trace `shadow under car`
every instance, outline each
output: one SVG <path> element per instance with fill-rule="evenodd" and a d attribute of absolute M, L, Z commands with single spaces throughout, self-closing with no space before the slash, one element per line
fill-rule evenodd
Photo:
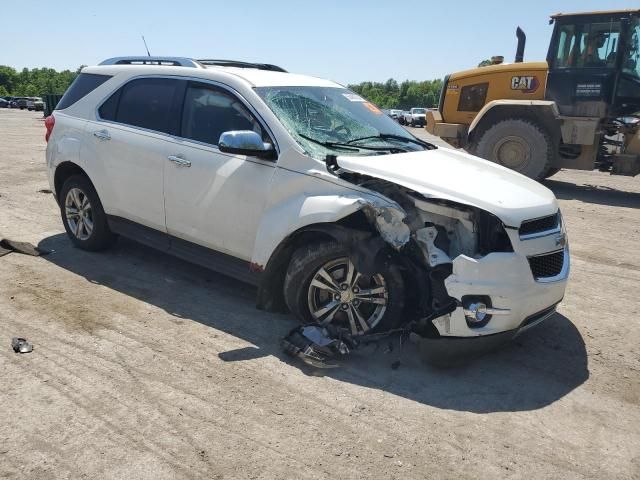
<path fill-rule="evenodd" d="M 280 348 L 280 340 L 299 323 L 291 316 L 260 311 L 255 308 L 255 288 L 123 238 L 107 251 L 100 253 L 91 253 L 75 248 L 63 233 L 42 239 L 38 247 L 54 252 L 41 258 L 93 282 L 156 306 L 181 319 L 194 321 L 243 339 L 254 346 L 218 353 L 218 357 L 225 362 L 245 361 L 272 355 L 287 363 L 297 366 L 308 375 L 327 375 L 337 380 L 384 391 L 439 408 L 482 413 L 532 410 L 544 407 L 561 398 L 586 381 L 589 375 L 585 345 L 581 335 L 571 321 L 561 314 L 557 314 L 492 353 L 470 360 L 461 366 L 439 369 L 424 364 L 416 346 L 407 342 L 401 345 L 397 337 L 362 347 L 340 361 L 340 368 L 316 370 L 286 355 Z"/>

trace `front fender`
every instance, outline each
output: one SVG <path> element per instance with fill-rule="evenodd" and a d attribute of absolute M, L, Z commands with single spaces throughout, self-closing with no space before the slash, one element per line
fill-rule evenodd
<path fill-rule="evenodd" d="M 332 224 L 364 208 L 368 205 L 380 204 L 380 199 L 376 197 L 367 198 L 364 194 L 356 193 L 341 195 L 333 191 L 329 193 L 309 196 L 303 193 L 271 207 L 264 211 L 261 220 L 258 230 L 252 259 L 252 263 L 259 268 L 264 268 L 279 244 L 295 232 L 305 227 L 316 224 Z"/>

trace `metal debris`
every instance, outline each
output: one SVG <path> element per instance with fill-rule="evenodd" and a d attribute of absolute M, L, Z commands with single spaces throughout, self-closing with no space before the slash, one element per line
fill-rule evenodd
<path fill-rule="evenodd" d="M 24 338 L 17 337 L 13 337 L 11 343 L 13 349 L 15 353 L 29 353 L 33 351 L 33 347 L 31 343 L 30 343 Z"/>

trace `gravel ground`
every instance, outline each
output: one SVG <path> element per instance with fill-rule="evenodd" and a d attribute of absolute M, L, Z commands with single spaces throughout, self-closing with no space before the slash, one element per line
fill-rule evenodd
<path fill-rule="evenodd" d="M 48 188 L 44 159 L 44 128 L 41 114 L 0 109 L 0 236 L 39 244 L 55 252 L 41 259 L 12 253 L 0 259 L 0 477 L 37 479 L 292 478 L 387 478 L 410 479 L 439 478 L 640 478 L 640 180 L 594 172 L 561 172 L 546 183 L 559 197 L 570 236 L 572 263 L 570 286 L 557 315 L 502 349 L 457 369 L 439 370 L 421 364 L 413 345 L 372 347 L 353 356 L 339 369 L 319 372 L 302 367 L 281 354 L 277 342 L 296 322 L 291 316 L 264 313 L 255 309 L 253 288 L 122 239 L 107 253 L 91 254 L 73 248 L 65 236 L 53 196 L 39 191 Z M 18 356 L 10 349 L 11 336 L 25 336 L 35 344 L 33 353 Z"/>

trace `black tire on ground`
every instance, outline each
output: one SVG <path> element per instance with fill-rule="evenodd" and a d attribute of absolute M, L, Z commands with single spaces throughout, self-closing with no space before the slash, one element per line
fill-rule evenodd
<path fill-rule="evenodd" d="M 84 250 L 93 251 L 98 251 L 103 250 L 110 246 L 114 241 L 116 237 L 108 227 L 107 218 L 98 195 L 89 179 L 83 175 L 73 175 L 65 181 L 59 195 L 59 202 L 63 224 L 70 239 L 76 246 Z M 70 226 L 66 213 L 66 203 L 69 192 L 73 189 L 77 189 L 87 198 L 90 206 L 90 215 L 93 226 L 91 234 L 85 239 L 78 238 Z"/>
<path fill-rule="evenodd" d="M 314 277 L 321 268 L 330 262 L 348 256 L 346 249 L 336 242 L 329 242 L 315 243 L 303 246 L 294 252 L 290 261 L 283 286 L 285 302 L 292 313 L 298 317 L 303 323 L 316 323 L 309 309 L 309 290 Z M 385 310 L 383 316 L 372 331 L 384 331 L 397 326 L 401 323 L 405 300 L 405 291 L 403 278 L 396 264 L 382 266 L 380 273 L 386 285 L 388 297 Z"/>
<path fill-rule="evenodd" d="M 554 157 L 553 143 L 547 131 L 530 120 L 515 118 L 511 118 L 499 122 L 488 129 L 476 140 L 471 148 L 472 153 L 480 157 L 505 166 L 533 179 L 538 180 L 545 178 L 545 173 L 550 169 L 550 165 Z"/>

